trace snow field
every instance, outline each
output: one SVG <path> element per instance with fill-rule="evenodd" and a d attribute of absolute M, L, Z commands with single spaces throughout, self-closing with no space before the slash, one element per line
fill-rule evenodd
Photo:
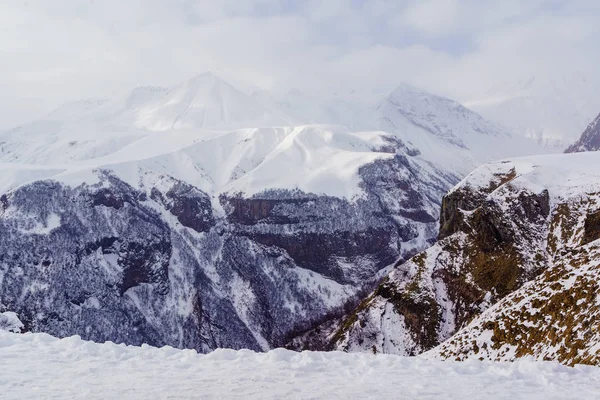
<path fill-rule="evenodd" d="M 125 399 L 367 399 L 569 399 L 594 399 L 600 390 L 600 369 L 581 366 L 571 368 L 552 363 L 524 360 L 513 363 L 493 363 L 476 361 L 458 362 L 444 362 L 387 355 L 306 352 L 298 353 L 280 349 L 261 354 L 249 351 L 219 350 L 203 356 L 191 350 L 178 350 L 173 348 L 133 347 L 109 343 L 101 344 L 83 341 L 78 337 L 58 339 L 45 334 L 16 334 L 0 331 L 0 397 L 7 399 L 38 398 L 105 399 L 116 398 Z"/>

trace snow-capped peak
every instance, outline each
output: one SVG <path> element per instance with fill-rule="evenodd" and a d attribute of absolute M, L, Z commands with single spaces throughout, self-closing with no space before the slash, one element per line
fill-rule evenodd
<path fill-rule="evenodd" d="M 376 106 L 355 93 L 340 95 L 335 92 L 319 96 L 296 91 L 279 100 L 264 94 L 247 95 L 212 73 L 207 71 L 171 87 L 144 86 L 133 89 L 126 98 L 112 102 L 86 100 L 65 105 L 53 113 L 51 117 L 22 127 L 18 130 L 0 136 L 0 155 L 2 161 L 51 164 L 57 164 L 106 156 L 147 136 L 168 132 L 171 138 L 178 132 L 186 132 L 197 139 L 214 136 L 214 130 L 228 131 L 266 127 L 298 127 L 316 123 L 343 125 L 351 132 L 382 131 L 394 134 L 403 142 L 417 148 L 424 159 L 458 175 L 465 175 L 481 163 L 504 157 L 531 154 L 540 151 L 530 144 L 515 144 L 514 139 L 493 124 L 455 101 L 432 94 L 408 84 L 402 84 Z"/>
<path fill-rule="evenodd" d="M 395 98 L 399 99 L 405 96 L 413 96 L 432 97 L 436 97 L 441 98 L 440 96 L 434 95 L 422 89 L 405 82 L 402 82 L 397 86 L 395 90 L 392 91 L 388 97 Z M 450 99 L 444 99 L 450 101 Z"/>
<path fill-rule="evenodd" d="M 394 127 L 394 122 L 399 115 L 431 133 L 463 147 L 462 142 L 470 132 L 487 135 L 507 135 L 495 125 L 485 120 L 479 115 L 453 100 L 432 94 L 408 84 L 402 84 L 395 89 L 378 107 L 381 113 L 381 117 Z"/>
<path fill-rule="evenodd" d="M 126 101 L 121 120 L 124 125 L 128 124 L 151 131 L 161 131 L 181 129 L 226 128 L 236 128 L 272 125 L 286 125 L 290 122 L 283 114 L 266 106 L 238 90 L 214 74 L 208 72 L 196 76 L 182 83 L 170 88 L 146 87 L 134 89 Z"/>

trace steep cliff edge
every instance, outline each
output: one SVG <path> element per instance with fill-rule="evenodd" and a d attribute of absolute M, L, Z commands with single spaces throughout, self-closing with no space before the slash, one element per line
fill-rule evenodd
<path fill-rule="evenodd" d="M 577 362 L 595 363 L 594 350 L 598 344 L 594 318 L 597 314 L 598 294 L 594 278 L 597 268 L 598 226 L 600 179 L 598 155 L 590 154 L 538 156 L 488 164 L 477 169 L 444 197 L 441 215 L 440 239 L 435 245 L 395 268 L 382 283 L 341 325 L 329 338 L 331 348 L 349 351 L 367 351 L 406 354 L 417 354 L 443 344 L 431 352 L 439 357 L 464 359 L 470 356 L 494 359 L 509 359 L 528 354 L 568 363 Z M 526 303 L 536 307 L 523 308 Z"/>

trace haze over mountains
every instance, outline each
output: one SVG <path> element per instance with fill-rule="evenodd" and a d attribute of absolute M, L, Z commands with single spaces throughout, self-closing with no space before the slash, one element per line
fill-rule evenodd
<path fill-rule="evenodd" d="M 466 101 L 466 106 L 495 122 L 507 130 L 533 139 L 546 148 L 546 152 L 556 153 L 561 152 L 577 140 L 584 129 L 597 114 L 600 107 L 600 100 L 597 95 L 600 90 L 600 83 L 593 77 L 578 73 L 552 77 L 542 74 L 529 76 L 519 80 L 499 83 Z"/>
<path fill-rule="evenodd" d="M 600 82 L 600 2 L 592 0 L 338 0 L 332 1 L 236 0 L 29 0 L 0 2 L 0 336 L 0 398 L 255 398 L 500 399 L 597 398 L 600 391 Z"/>
<path fill-rule="evenodd" d="M 294 126 L 314 124 L 340 125 L 352 131 L 387 131 L 402 136 L 406 141 L 424 144 L 424 152 L 433 144 L 424 137 L 437 137 L 458 148 L 470 148 L 478 145 L 480 132 L 499 139 L 508 133 L 454 102 L 405 84 L 375 102 L 358 98 L 346 99 L 342 96 L 320 98 L 296 91 L 278 99 L 265 93 L 245 94 L 211 73 L 204 73 L 170 88 L 148 86 L 134 89 L 126 98 L 114 100 L 98 99 L 82 100 L 64 104 L 43 118 L 1 134 L 4 160 L 9 162 L 11 153 L 21 162 L 46 163 L 93 158 L 105 155 L 141 136 L 158 132 L 196 130 L 226 130 L 280 126 Z M 44 160 L 35 157 L 31 149 L 28 162 L 20 152 L 11 150 L 10 146 L 17 146 L 26 142 L 28 146 L 43 142 L 43 147 L 66 140 L 79 150 L 69 151 L 70 157 Z M 494 158 L 495 148 L 469 149 L 482 160 Z M 542 151 L 524 139 L 523 144 L 528 146 L 522 153 Z M 511 135 L 513 140 L 518 140 L 518 135 Z"/>

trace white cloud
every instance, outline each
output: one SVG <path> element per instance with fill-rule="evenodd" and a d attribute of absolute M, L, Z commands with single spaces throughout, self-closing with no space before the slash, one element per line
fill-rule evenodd
<path fill-rule="evenodd" d="M 459 19 L 460 5 L 459 0 L 423 0 L 410 4 L 401 16 L 400 21 L 411 27 L 428 34 L 435 34 L 444 33 L 455 29 Z"/>
<path fill-rule="evenodd" d="M 326 87 L 389 90 L 403 80 L 440 93 L 463 99 L 484 91 L 496 83 L 535 74 L 560 74 L 582 69 L 592 77 L 600 57 L 598 23 L 600 7 L 596 1 L 516 0 L 495 1 L 473 0 L 309 0 L 301 2 L 285 0 L 101 0 L 29 0 L 0 3 L 0 23 L 3 27 L 0 43 L 0 126 L 7 127 L 36 117 L 62 102 L 83 97 L 117 96 L 138 85 L 153 84 L 172 84 L 206 70 L 211 70 L 241 86 L 322 88 Z"/>

